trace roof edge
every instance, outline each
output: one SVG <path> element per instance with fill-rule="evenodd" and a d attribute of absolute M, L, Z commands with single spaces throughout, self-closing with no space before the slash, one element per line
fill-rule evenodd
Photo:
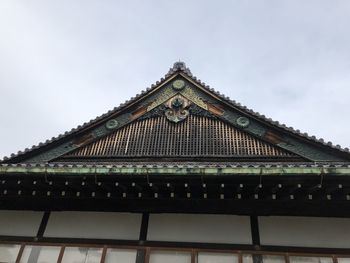
<path fill-rule="evenodd" d="M 225 102 L 234 107 L 253 116 L 258 120 L 269 123 L 271 125 L 293 134 L 296 136 L 324 147 L 330 148 L 344 154 L 344 153 L 350 156 L 350 152 L 349 148 L 343 148 L 339 145 L 335 145 L 331 142 L 325 142 L 323 138 L 317 139 L 316 136 L 311 136 L 307 133 L 303 133 L 299 130 L 295 129 L 292 127 L 288 127 L 284 124 L 267 117 L 235 101 L 215 90 L 192 74 L 189 68 L 187 68 L 184 62 L 179 61 L 174 63 L 173 67 L 170 68 L 167 74 L 158 81 L 135 96 L 109 111 L 95 118 L 64 133 L 33 146 L 30 148 L 25 148 L 24 151 L 19 151 L 10 155 L 10 157 L 4 156 L 2 160 L 0 158 L 0 163 L 6 163 L 14 159 L 22 156 L 61 140 L 90 128 L 94 125 L 98 124 L 98 122 L 108 118 L 119 111 L 131 105 L 136 102 L 141 98 L 150 94 L 159 87 L 169 80 L 173 76 L 180 73 L 189 78 L 198 85 L 208 92 L 213 94 Z"/>
<path fill-rule="evenodd" d="M 243 165 L 239 164 L 221 165 L 138 165 L 80 165 L 44 164 L 2 164 L 0 167 L 0 174 L 35 174 L 48 176 L 70 174 L 94 174 L 95 176 L 102 175 L 124 174 L 141 175 L 149 174 L 166 175 L 203 175 L 214 176 L 237 175 L 275 176 L 278 175 L 294 175 L 298 176 L 302 175 L 309 176 L 316 175 L 323 176 L 327 175 L 332 176 L 343 175 L 350 176 L 350 164 L 324 165 L 317 164 L 281 165 Z"/>

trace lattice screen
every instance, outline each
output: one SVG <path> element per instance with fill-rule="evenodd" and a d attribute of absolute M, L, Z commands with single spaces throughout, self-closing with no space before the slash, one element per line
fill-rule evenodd
<path fill-rule="evenodd" d="M 78 149 L 66 155 L 74 157 L 85 156 L 109 156 L 113 157 L 134 156 L 169 156 L 173 157 L 194 156 L 269 156 L 267 157 L 295 156 L 292 154 L 258 139 L 238 129 L 219 120 L 200 116 L 196 116 L 190 115 L 185 121 L 176 124 L 168 121 L 164 116 L 148 119 L 136 121 L 118 130 L 111 134 L 88 145 Z"/>

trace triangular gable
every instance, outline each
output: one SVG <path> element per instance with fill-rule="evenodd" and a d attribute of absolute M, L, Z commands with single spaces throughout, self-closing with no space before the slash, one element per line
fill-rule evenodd
<path fill-rule="evenodd" d="M 69 133 L 43 145 L 19 154 L 4 162 L 10 163 L 23 162 L 49 162 L 63 156 L 72 155 L 82 149 L 86 149 L 91 145 L 108 138 L 124 127 L 130 127 L 136 123 L 140 123 L 141 119 L 153 114 L 163 108 L 164 112 L 162 119 L 167 118 L 168 121 L 182 125 L 183 119 L 189 118 L 182 113 L 188 111 L 187 106 L 195 106 L 197 110 L 213 117 L 226 125 L 229 129 L 237 131 L 257 142 L 265 143 L 274 149 L 292 156 L 297 156 L 312 161 L 346 161 L 350 159 L 350 154 L 344 150 L 325 145 L 320 142 L 268 120 L 263 116 L 258 115 L 210 89 L 190 74 L 184 63 L 180 62 L 175 64 L 163 80 L 145 93 L 136 97 L 124 105 Z M 180 100 L 184 105 L 178 105 Z M 228 140 L 224 136 L 222 140 Z M 230 147 L 226 147 L 227 152 Z"/>

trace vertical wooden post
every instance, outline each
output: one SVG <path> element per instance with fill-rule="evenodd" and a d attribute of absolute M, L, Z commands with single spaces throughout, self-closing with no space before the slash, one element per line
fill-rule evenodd
<path fill-rule="evenodd" d="M 24 243 L 23 245 L 22 243 L 19 251 L 15 262 L 18 263 L 20 262 L 22 255 L 25 247 Z"/>
<path fill-rule="evenodd" d="M 37 233 L 36 237 L 41 238 L 43 237 L 47 224 L 49 219 L 50 213 L 49 211 L 45 211 L 43 216 Z"/>
<path fill-rule="evenodd" d="M 61 263 L 62 261 L 63 256 L 64 254 L 65 248 L 64 244 L 61 248 L 57 262 L 57 263 Z"/>
<path fill-rule="evenodd" d="M 196 261 L 197 251 L 193 249 L 192 248 L 191 255 L 191 263 L 196 263 Z"/>
<path fill-rule="evenodd" d="M 286 263 L 290 263 L 289 254 L 287 253 L 285 253 L 285 261 Z"/>
<path fill-rule="evenodd" d="M 146 251 L 145 259 L 145 263 L 149 263 L 150 257 L 150 248 L 147 248 Z"/>
<path fill-rule="evenodd" d="M 239 251 L 238 254 L 238 263 L 243 263 L 243 257 L 241 251 Z"/>
<path fill-rule="evenodd" d="M 101 258 L 100 263 L 104 263 L 105 261 L 107 250 L 107 246 L 104 246 L 103 249 Z"/>

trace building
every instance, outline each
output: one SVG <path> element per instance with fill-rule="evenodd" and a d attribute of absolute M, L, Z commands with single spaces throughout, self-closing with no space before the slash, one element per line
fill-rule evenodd
<path fill-rule="evenodd" d="M 350 263 L 350 151 L 322 141 L 280 124 L 252 111 L 211 89 L 191 74 L 183 62 L 176 62 L 167 75 L 149 89 L 109 112 L 73 130 L 3 160 L 0 165 L 0 262 L 43 263 L 108 263 L 112 262 L 181 263 L 233 263 Z"/>

